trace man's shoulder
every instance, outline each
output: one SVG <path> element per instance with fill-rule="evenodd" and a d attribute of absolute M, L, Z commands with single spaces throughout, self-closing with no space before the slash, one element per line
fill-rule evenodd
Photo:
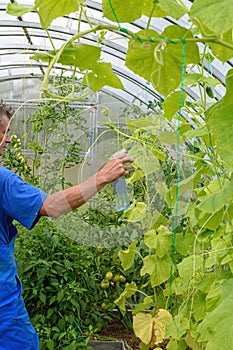
<path fill-rule="evenodd" d="M 3 175 L 3 173 L 7 173 L 11 171 L 10 170 L 0 165 L 0 171 Z"/>
<path fill-rule="evenodd" d="M 13 172 L 11 170 L 4 167 L 0 165 L 0 173 L 3 174 L 10 174 Z"/>
<path fill-rule="evenodd" d="M 14 174 L 11 170 L 6 168 L 2 166 L 0 166 L 0 180 L 1 180 L 8 177 L 12 175 L 14 175 Z"/>

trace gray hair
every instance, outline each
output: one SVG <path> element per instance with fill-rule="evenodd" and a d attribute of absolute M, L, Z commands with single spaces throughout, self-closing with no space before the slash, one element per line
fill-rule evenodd
<path fill-rule="evenodd" d="M 7 105 L 2 101 L 4 100 L 0 99 L 0 126 L 2 123 L 2 116 L 5 115 L 7 116 L 9 120 L 10 120 L 14 113 L 14 112 L 13 108 L 9 105 Z"/>

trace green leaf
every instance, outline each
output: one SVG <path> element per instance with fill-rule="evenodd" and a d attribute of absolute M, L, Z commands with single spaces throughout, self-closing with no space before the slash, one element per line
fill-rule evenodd
<path fill-rule="evenodd" d="M 60 302 L 64 297 L 64 290 L 60 290 L 57 294 L 57 301 Z"/>
<path fill-rule="evenodd" d="M 54 312 L 55 313 L 56 313 L 56 309 L 54 308 L 49 308 L 47 313 L 47 317 L 50 318 Z"/>
<path fill-rule="evenodd" d="M 131 207 L 127 215 L 129 223 L 130 222 L 137 222 L 143 220 L 143 219 L 147 214 L 147 207 L 146 203 L 142 202 L 136 202 L 136 206 L 134 206 L 131 210 Z"/>
<path fill-rule="evenodd" d="M 139 313 L 137 312 L 143 311 L 148 309 L 152 306 L 154 305 L 154 298 L 150 296 L 148 296 L 144 298 L 143 303 L 138 303 L 133 307 L 132 312 L 133 315 Z"/>
<path fill-rule="evenodd" d="M 233 24 L 232 20 L 233 14 L 233 2 L 229 0 L 208 0 L 202 1 L 204 0 L 195 0 L 191 8 L 190 13 L 190 17 L 194 19 L 196 18 L 205 25 L 211 30 L 215 33 L 222 34 L 233 28 Z"/>
<path fill-rule="evenodd" d="M 34 7 L 29 7 L 23 6 L 19 4 L 16 2 L 12 3 L 9 3 L 7 6 L 6 13 L 10 14 L 11 15 L 19 17 L 27 13 L 31 12 L 36 8 Z"/>
<path fill-rule="evenodd" d="M 160 227 L 160 225 L 166 225 L 168 222 L 168 218 L 167 218 L 160 213 L 160 212 L 155 209 L 152 213 L 148 213 L 148 215 L 145 219 L 145 224 L 147 228 L 150 227 L 154 227 L 156 229 Z M 147 218 L 147 222 L 146 220 Z"/>
<path fill-rule="evenodd" d="M 184 257 L 193 253 L 193 248 L 195 237 L 194 235 L 189 232 L 184 233 L 186 234 L 179 233 L 177 234 L 176 239 L 176 250 Z"/>
<path fill-rule="evenodd" d="M 232 49 L 225 47 L 225 46 L 212 43 L 209 43 L 209 47 L 210 46 L 213 53 L 218 59 L 224 62 L 231 59 L 232 57 Z M 222 40 L 231 44 L 232 44 L 232 29 L 223 34 L 221 37 Z"/>
<path fill-rule="evenodd" d="M 125 306 L 127 298 L 131 297 L 133 295 L 137 292 L 137 286 L 135 282 L 130 282 L 132 283 L 126 283 L 124 291 L 121 294 L 114 302 L 119 308 L 121 312 L 124 315 L 126 313 L 126 309 Z"/>
<path fill-rule="evenodd" d="M 134 257 L 137 252 L 136 248 L 137 242 L 137 240 L 136 240 L 130 244 L 127 250 L 120 250 L 118 254 L 119 257 L 121 261 L 121 263 L 124 269 L 126 270 L 133 266 L 134 262 Z"/>
<path fill-rule="evenodd" d="M 49 350 L 53 350 L 55 348 L 55 344 L 53 340 L 51 339 L 50 339 L 46 341 L 46 345 L 48 349 Z"/>
<path fill-rule="evenodd" d="M 187 282 L 191 280 L 192 277 L 203 272 L 203 257 L 196 255 L 192 255 L 188 257 L 183 259 L 177 266 L 179 273 L 180 276 L 183 282 Z"/>
<path fill-rule="evenodd" d="M 133 71 L 152 83 L 157 91 L 166 96 L 178 87 L 181 82 L 182 60 L 182 54 L 181 41 L 175 44 L 164 40 L 160 46 L 156 43 L 150 42 L 146 43 L 133 39 L 131 39 L 129 43 L 126 59 L 126 66 Z M 165 29 L 161 36 L 172 40 L 186 37 L 188 38 L 192 38 L 192 34 L 184 28 L 173 25 Z M 194 63 L 199 63 L 199 52 L 196 43 L 186 42 L 185 47 L 185 64 Z M 143 30 L 137 33 L 140 36 L 149 36 L 155 38 L 159 36 L 156 31 L 148 30 Z"/>
<path fill-rule="evenodd" d="M 171 339 L 168 344 L 166 349 L 169 350 L 185 350 L 187 349 L 187 345 L 185 341 L 182 338 L 181 340 Z"/>
<path fill-rule="evenodd" d="M 141 0 L 127 0 L 123 1 L 119 0 L 111 0 L 111 6 L 109 1 L 107 0 L 102 0 L 102 8 L 103 14 L 104 16 L 112 21 L 121 23 L 124 22 L 131 22 L 141 17 L 142 13 L 143 3 Z"/>
<path fill-rule="evenodd" d="M 54 0 L 35 0 L 35 6 L 38 10 L 38 14 L 39 12 L 41 26 L 45 29 L 46 29 L 50 26 L 51 22 L 55 19 L 76 11 L 79 9 L 80 0 L 58 0 L 60 1 Z"/>
<path fill-rule="evenodd" d="M 206 212 L 210 213 L 214 213 L 218 211 L 222 208 L 228 203 L 232 201 L 233 197 L 233 180 L 230 180 L 232 181 L 220 189 L 217 193 L 214 193 L 210 195 L 199 204 L 197 208 Z"/>
<path fill-rule="evenodd" d="M 145 147 L 142 147 L 141 144 L 137 143 L 136 142 L 134 146 L 130 148 L 128 153 L 129 153 L 131 157 L 135 158 L 141 155 L 141 154 L 145 154 L 146 151 Z M 140 126 L 139 129 L 140 131 Z"/>
<path fill-rule="evenodd" d="M 158 6 L 162 9 L 161 10 L 167 15 L 165 16 L 170 16 L 173 18 L 178 19 L 188 12 L 188 9 L 183 6 L 180 4 L 175 0 L 159 0 Z"/>
<path fill-rule="evenodd" d="M 172 240 L 172 233 L 164 226 L 160 226 L 157 230 L 157 231 L 153 229 L 149 231 L 144 234 L 144 241 L 147 246 L 152 249 L 155 249 L 156 255 L 161 258 L 168 252 L 171 246 Z"/>
<path fill-rule="evenodd" d="M 140 350 L 150 350 L 150 346 L 146 344 L 145 344 L 142 342 L 140 342 L 140 346 L 139 344 L 140 348 Z M 160 350 L 159 348 L 158 350 Z"/>
<path fill-rule="evenodd" d="M 143 313 L 141 312 L 134 316 L 133 317 L 133 327 L 136 337 L 137 337 L 146 344 L 149 345 L 152 337 L 153 331 L 154 319 L 151 314 Z"/>
<path fill-rule="evenodd" d="M 168 280 L 170 276 L 171 260 L 168 254 L 167 254 L 160 258 L 155 255 L 150 255 L 146 256 L 143 260 L 143 266 L 141 270 L 141 276 L 148 274 L 150 275 L 151 283 L 152 287 L 155 287 Z"/>
<path fill-rule="evenodd" d="M 72 44 L 66 47 L 59 59 L 58 62 L 63 64 L 64 65 L 71 65 L 77 67 L 82 71 L 86 70 L 87 69 L 92 69 L 93 67 L 100 58 L 100 52 L 101 52 L 99 47 L 85 44 L 78 43 L 80 44 L 72 45 Z"/>
<path fill-rule="evenodd" d="M 126 124 L 129 129 L 132 130 L 136 129 L 137 131 L 141 129 L 147 131 L 153 132 L 158 132 L 159 126 L 157 120 L 153 118 L 153 120 L 150 115 L 150 117 L 134 119 L 130 118 L 126 118 Z"/>
<path fill-rule="evenodd" d="M 137 74 L 143 77 L 150 82 L 151 79 L 151 74 L 158 69 L 158 65 L 154 58 L 154 50 L 158 44 L 152 42 L 146 45 L 132 38 L 129 42 L 128 49 L 125 62 L 127 67 Z M 156 31 L 152 30 L 142 30 L 137 33 L 140 37 L 141 36 L 159 37 L 159 35 Z"/>
<path fill-rule="evenodd" d="M 159 5 L 158 1 L 144 0 L 143 3 L 143 5 L 142 14 L 147 16 L 150 17 L 166 17 L 166 13 L 163 11 Z"/>
<path fill-rule="evenodd" d="M 151 80 L 155 88 L 162 94 L 166 96 L 180 85 L 181 81 L 182 61 L 182 52 L 181 43 L 174 44 L 170 43 L 167 43 L 165 49 L 159 51 L 162 56 L 162 64 L 159 65 L 157 61 L 157 70 L 153 71 Z M 168 26 L 162 34 L 163 37 L 171 39 L 188 38 L 192 38 L 192 34 L 184 28 L 177 26 Z M 185 65 L 192 63 L 198 63 L 200 59 L 197 45 L 194 43 L 186 42 L 185 47 Z"/>
<path fill-rule="evenodd" d="M 222 291 L 221 284 L 217 281 L 214 282 L 216 283 L 213 283 L 212 287 L 209 292 L 207 296 L 206 297 L 206 311 L 209 312 L 214 310 L 219 304 L 221 300 Z"/>
<path fill-rule="evenodd" d="M 166 183 L 164 182 L 158 181 L 160 182 L 156 182 L 155 184 L 155 188 L 156 190 L 161 196 L 166 197 L 166 196 L 168 189 Z"/>
<path fill-rule="evenodd" d="M 175 91 L 169 95 L 163 103 L 163 108 L 165 113 L 164 115 L 165 119 L 166 117 L 170 122 L 172 118 L 177 112 L 180 108 L 180 99 L 181 101 L 180 91 Z M 185 94 L 187 93 L 183 92 L 182 101 L 182 106 L 183 106 L 187 95 Z"/>
<path fill-rule="evenodd" d="M 96 65 L 92 67 L 92 72 L 88 72 L 86 77 L 82 80 L 84 85 L 88 85 L 94 92 L 101 90 L 102 87 L 107 85 L 118 89 L 123 89 L 123 85 L 121 81 L 115 73 L 113 73 L 111 63 L 106 63 L 100 62 L 95 64 Z"/>
<path fill-rule="evenodd" d="M 145 176 L 147 176 L 150 174 L 154 173 L 160 169 L 160 165 L 158 160 L 151 152 L 147 151 L 147 154 L 144 154 L 134 159 L 134 163 L 142 170 Z"/>
<path fill-rule="evenodd" d="M 139 313 L 133 317 L 133 328 L 136 336 L 140 338 L 141 341 L 145 344 L 149 344 L 153 345 L 161 343 L 164 339 L 165 335 L 165 326 L 171 322 L 172 316 L 167 310 L 163 309 L 157 309 L 155 317 L 148 313 Z"/>
<path fill-rule="evenodd" d="M 190 322 L 184 314 L 181 313 L 183 312 L 179 312 L 179 314 L 173 318 L 171 322 L 168 325 L 166 329 L 166 337 L 168 338 L 172 337 L 174 339 L 180 340 L 190 327 L 189 322 Z"/>
<path fill-rule="evenodd" d="M 233 306 L 233 296 L 232 292 L 233 286 L 233 280 L 232 278 L 222 284 L 222 301 L 213 311 L 208 313 L 203 321 L 199 325 L 197 330 L 199 334 L 198 341 L 203 341 L 207 342 L 206 350 L 230 349 L 233 343 L 233 316 L 232 312 Z"/>
<path fill-rule="evenodd" d="M 41 292 L 39 294 L 39 299 L 43 302 L 41 303 L 46 304 L 46 294 L 45 294 Z"/>
<path fill-rule="evenodd" d="M 193 302 L 193 315 L 195 319 L 196 322 L 202 321 L 205 316 L 206 312 L 206 295 L 201 293 L 197 295 L 196 295 Z"/>
<path fill-rule="evenodd" d="M 225 141 L 227 141 L 227 137 L 233 137 L 233 131 L 231 127 L 232 123 L 233 109 L 233 104 L 229 105 L 225 105 L 221 100 L 222 103 L 215 104 L 212 108 L 208 110 L 206 114 L 208 119 L 207 121 L 215 137 L 217 145 L 219 149 L 221 156 L 223 156 L 224 160 L 229 161 L 232 159 L 232 147 L 230 150 L 229 143 Z M 219 129 L 218 129 L 221 124 L 221 133 Z"/>
<path fill-rule="evenodd" d="M 211 287 L 213 284 L 216 278 L 216 277 L 215 273 L 209 272 L 210 273 L 205 274 L 202 280 L 198 283 L 197 288 L 201 291 L 207 293 L 210 291 Z"/>
<path fill-rule="evenodd" d="M 32 56 L 30 56 L 30 59 L 44 62 L 50 62 L 54 57 L 56 53 L 56 51 L 52 50 L 54 51 L 44 52 L 37 52 Z"/>
<path fill-rule="evenodd" d="M 226 105 L 227 100 L 223 100 L 216 104 L 209 109 L 206 114 L 206 121 L 212 133 L 213 133 L 217 148 L 217 150 L 222 158 L 230 168 L 232 168 L 233 158 L 233 150 L 231 142 L 233 135 L 232 121 L 233 119 L 233 104 L 229 105 Z"/>
<path fill-rule="evenodd" d="M 77 308 L 78 309 L 80 305 L 76 297 L 74 297 L 70 299 L 71 304 Z"/>
<path fill-rule="evenodd" d="M 184 81 L 184 86 L 192 86 L 197 84 L 198 83 L 205 83 L 211 86 L 211 87 L 215 87 L 218 84 L 220 84 L 220 81 L 217 79 L 210 76 L 207 77 L 202 75 L 203 74 L 186 74 Z"/>
<path fill-rule="evenodd" d="M 232 105 L 232 98 L 233 80 L 233 69 L 232 69 L 228 71 L 226 78 L 226 93 L 222 100 L 219 101 L 219 104 Z"/>
<path fill-rule="evenodd" d="M 100 48 L 95 46 L 84 44 L 78 43 L 80 44 L 71 44 L 67 45 L 61 54 L 58 60 L 58 63 L 71 66 L 78 67 L 82 71 L 88 69 L 92 69 L 96 64 L 96 63 L 100 58 Z M 56 55 L 58 51 L 53 50 L 45 53 L 35 53 L 31 58 L 31 59 L 44 61 L 47 62 L 51 60 Z"/>
<path fill-rule="evenodd" d="M 200 350 L 200 346 L 199 345 L 194 339 L 190 333 L 191 332 L 188 332 L 185 338 L 186 343 L 188 347 L 189 348 L 193 350 Z"/>
<path fill-rule="evenodd" d="M 199 219 L 198 222 L 199 225 L 214 231 L 216 230 L 223 220 L 224 208 L 223 208 L 218 211 L 210 213 L 210 212 L 207 213 L 203 211 L 198 215 L 200 216 L 196 215 L 198 218 Z M 197 211 L 197 208 L 196 209 Z"/>
<path fill-rule="evenodd" d="M 160 137 L 160 142 L 166 144 L 172 145 L 173 144 L 177 145 L 177 134 L 175 132 L 171 131 L 163 131 L 165 132 L 161 132 Z"/>
<path fill-rule="evenodd" d="M 183 180 L 178 183 L 178 201 L 179 201 L 178 205 L 181 206 L 183 201 L 184 205 L 188 202 L 194 186 L 195 174 L 192 175 Z M 175 207 L 177 200 L 177 184 L 175 184 L 170 188 L 172 189 L 168 189 L 166 200 L 167 204 L 170 206 Z"/>
<path fill-rule="evenodd" d="M 195 128 L 197 129 L 192 129 L 189 131 L 188 131 L 182 135 L 182 138 L 187 139 L 193 140 L 191 139 L 196 138 L 203 136 L 205 136 L 209 134 L 209 132 L 206 126 L 202 126 L 200 127 Z"/>
<path fill-rule="evenodd" d="M 145 176 L 143 171 L 140 169 L 135 169 L 135 170 L 130 178 L 127 178 L 127 182 L 131 183 L 132 184 L 138 180 L 144 177 Z"/>

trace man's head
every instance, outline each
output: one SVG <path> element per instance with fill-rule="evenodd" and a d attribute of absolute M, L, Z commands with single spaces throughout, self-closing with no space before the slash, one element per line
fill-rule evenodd
<path fill-rule="evenodd" d="M 6 105 L 1 98 L 0 103 L 0 156 L 1 156 L 7 147 L 7 144 L 11 142 L 11 139 L 9 133 L 9 122 L 13 114 L 13 111 L 11 107 Z"/>

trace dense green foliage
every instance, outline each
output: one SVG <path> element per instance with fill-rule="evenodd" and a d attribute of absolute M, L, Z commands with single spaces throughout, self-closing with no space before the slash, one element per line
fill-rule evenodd
<path fill-rule="evenodd" d="M 81 345 L 86 343 L 91 335 L 95 333 L 112 320 L 114 314 L 108 314 L 107 310 L 112 310 L 114 306 L 114 300 L 122 289 L 125 281 L 107 281 L 108 285 L 103 287 L 106 273 L 110 270 L 113 276 L 122 275 L 117 254 L 114 250 L 81 246 L 59 231 L 52 220 L 43 217 L 31 233 L 21 228 L 16 243 L 16 256 L 19 272 L 23 285 L 23 293 L 32 322 L 37 330 L 40 337 L 41 349 L 80 349 Z"/>
<path fill-rule="evenodd" d="M 122 89 L 122 83 L 112 70 L 110 63 L 101 61 L 102 44 L 105 34 L 113 31 L 128 43 L 125 65 L 133 72 L 149 81 L 160 94 L 163 102 L 160 112 L 152 112 L 147 117 L 127 120 L 129 133 L 122 134 L 110 120 L 107 125 L 122 135 L 122 143 L 135 159 L 134 171 L 128 182 L 132 185 L 138 182 L 145 191 L 137 194 L 127 214 L 128 223 L 141 223 L 145 250 L 136 240 L 118 254 L 126 271 L 137 266 L 142 266 L 136 279 L 129 282 L 115 303 L 125 312 L 125 305 L 138 292 L 143 298 L 133 310 L 135 314 L 134 328 L 142 341 L 141 349 L 146 350 L 156 345 L 165 337 L 171 338 L 168 348 L 174 350 L 186 349 L 187 344 L 192 350 L 201 349 L 212 350 L 227 349 L 232 346 L 232 301 L 231 292 L 233 277 L 233 257 L 232 252 L 233 240 L 232 217 L 233 198 L 232 183 L 233 154 L 232 147 L 232 130 L 233 104 L 231 94 L 233 82 L 232 69 L 226 75 L 226 94 L 220 101 L 216 101 L 214 90 L 219 81 L 211 76 L 211 63 L 216 57 L 223 63 L 232 57 L 233 4 L 231 0 L 194 0 L 189 10 L 181 0 L 134 1 L 102 0 L 104 16 L 115 23 L 109 24 L 91 24 L 89 29 L 78 32 L 60 47 L 48 53 L 36 53 L 34 59 L 48 62 L 48 68 L 43 83 L 43 89 L 52 97 L 64 100 L 64 96 L 49 85 L 49 75 L 57 62 L 65 67 L 72 66 L 74 72 L 82 73 L 85 90 L 76 93 L 72 90 L 66 94 L 66 101 L 81 99 L 92 90 L 96 91 L 107 85 Z M 73 2 L 36 0 L 33 8 L 27 8 L 14 3 L 8 6 L 8 12 L 18 16 L 33 10 L 39 14 L 42 27 L 47 31 L 53 19 L 78 9 L 82 15 L 86 10 L 84 4 L 77 0 Z M 189 29 L 173 23 L 160 34 L 150 28 L 150 18 L 170 16 L 177 20 L 185 14 L 189 21 Z M 136 33 L 126 29 L 121 23 L 131 23 L 143 15 L 148 17 L 148 27 Z M 81 38 L 89 33 L 98 33 L 98 42 L 96 48 L 82 43 Z M 193 87 L 199 91 L 199 100 L 195 101 L 188 99 L 184 91 L 185 87 Z M 169 310 L 173 316 L 171 324 L 167 326 L 168 317 L 161 309 Z M 151 311 L 149 315 L 140 312 L 146 308 Z M 210 67 L 208 75 L 204 68 L 206 63 Z M 140 285 L 139 279 L 148 279 Z M 145 284 L 151 287 L 145 291 Z"/>

